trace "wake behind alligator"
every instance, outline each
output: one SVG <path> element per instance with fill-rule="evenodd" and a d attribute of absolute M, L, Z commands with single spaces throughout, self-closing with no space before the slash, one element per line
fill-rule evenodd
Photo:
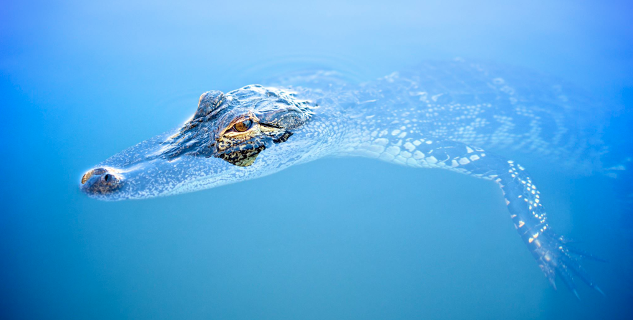
<path fill-rule="evenodd" d="M 598 129 L 588 131 L 595 109 L 591 101 L 574 88 L 532 73 L 457 60 L 448 62 L 426 63 L 406 72 L 394 73 L 370 83 L 350 84 L 330 71 L 277 78 L 269 86 L 251 85 L 226 93 L 212 90 L 201 95 L 196 113 L 181 127 L 138 144 L 110 158 L 86 173 L 81 180 L 81 189 L 90 196 L 104 200 L 139 199 L 190 192 L 269 175 L 291 166 L 329 156 L 364 156 L 415 168 L 436 168 L 445 169 L 496 182 L 502 190 L 514 227 L 553 286 L 557 275 L 576 295 L 574 276 L 601 292 L 580 265 L 578 256 L 592 256 L 571 248 L 562 236 L 556 235 L 550 227 L 537 185 L 523 166 L 505 157 L 508 153 L 521 152 L 545 158 L 559 167 L 585 172 L 600 170 L 600 155 L 606 152 L 600 141 Z"/>

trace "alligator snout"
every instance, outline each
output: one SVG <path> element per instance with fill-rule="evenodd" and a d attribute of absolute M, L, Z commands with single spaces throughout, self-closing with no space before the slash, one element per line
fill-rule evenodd
<path fill-rule="evenodd" d="M 90 170 L 83 175 L 81 179 L 81 190 L 90 195 L 102 195 L 109 194 L 119 189 L 122 185 L 124 181 L 123 175 L 117 170 L 113 168 L 96 168 Z"/>

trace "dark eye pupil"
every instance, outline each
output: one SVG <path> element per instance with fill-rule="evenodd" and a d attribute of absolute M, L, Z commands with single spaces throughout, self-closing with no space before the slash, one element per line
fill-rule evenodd
<path fill-rule="evenodd" d="M 243 132 L 249 129 L 252 125 L 252 120 L 244 120 L 244 121 L 236 123 L 234 126 L 235 130 L 240 131 L 238 132 Z"/>

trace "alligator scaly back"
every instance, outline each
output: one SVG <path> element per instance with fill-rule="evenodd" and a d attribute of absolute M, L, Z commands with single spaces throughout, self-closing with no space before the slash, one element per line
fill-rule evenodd
<path fill-rule="evenodd" d="M 355 106 L 350 105 L 359 124 L 342 153 L 346 155 L 372 157 L 385 161 L 417 168 L 436 168 L 445 169 L 496 182 L 502 190 L 513 224 L 553 287 L 557 276 L 577 295 L 573 279 L 577 276 L 591 287 L 602 293 L 583 269 L 577 259 L 582 256 L 596 259 L 588 254 L 570 247 L 562 237 L 553 232 L 547 220 L 547 214 L 540 198 L 540 192 L 524 167 L 504 155 L 518 152 L 529 153 L 574 170 L 590 171 L 599 169 L 599 156 L 605 152 L 599 137 L 600 128 L 593 128 L 589 122 L 594 112 L 591 100 L 579 93 L 568 95 L 564 89 L 572 86 L 541 81 L 532 74 L 511 73 L 512 78 L 478 64 L 467 64 L 463 60 L 438 64 L 426 64 L 413 71 L 392 74 L 375 82 L 362 85 L 357 92 L 358 99 Z"/>

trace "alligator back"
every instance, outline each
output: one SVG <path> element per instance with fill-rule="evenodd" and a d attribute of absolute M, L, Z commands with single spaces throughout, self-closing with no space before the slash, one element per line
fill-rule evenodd
<path fill-rule="evenodd" d="M 535 159 L 546 159 L 578 172 L 586 172 L 600 169 L 600 156 L 607 151 L 600 138 L 604 112 L 585 92 L 563 81 L 518 68 L 456 61 L 428 62 L 402 72 L 397 72 L 375 81 L 361 85 L 356 106 L 360 114 L 379 115 L 381 128 L 388 124 L 392 130 L 406 128 L 436 139 L 450 140 L 481 147 L 503 155 L 527 154 Z"/>

